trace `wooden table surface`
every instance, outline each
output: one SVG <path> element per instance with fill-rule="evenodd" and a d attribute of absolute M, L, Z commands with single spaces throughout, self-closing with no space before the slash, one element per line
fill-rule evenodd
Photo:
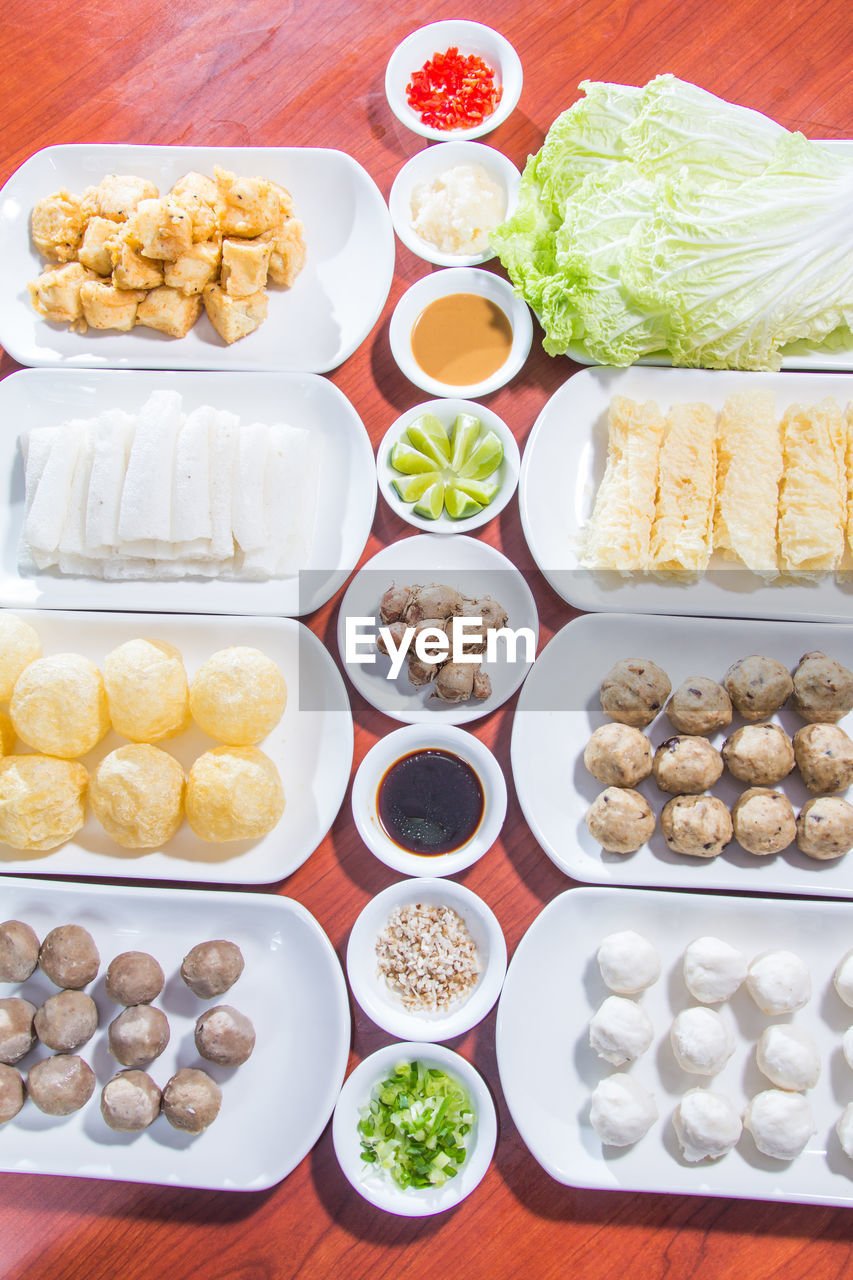
<path fill-rule="evenodd" d="M 853 1220 L 840 1209 L 568 1189 L 553 1182 L 529 1154 L 505 1107 L 495 1063 L 495 1012 L 453 1046 L 477 1065 L 493 1091 L 499 1114 L 499 1142 L 491 1169 L 477 1191 L 453 1213 L 419 1221 L 384 1215 L 351 1191 L 334 1158 L 329 1125 L 312 1151 L 283 1183 L 261 1194 L 228 1194 L 70 1178 L 0 1176 L 0 1276 L 108 1280 L 158 1276 L 199 1280 L 347 1277 L 613 1277 L 809 1277 L 816 1280 L 850 1274 Z M 460 15 L 461 6 L 440 1 L 428 14 L 414 0 L 346 2 L 183 0 L 39 0 L 20 0 L 4 12 L 4 99 L 0 183 L 40 147 L 58 143 L 120 143 L 320 146 L 346 150 L 366 168 L 386 198 L 399 167 L 425 144 L 397 123 L 385 102 L 384 66 L 395 44 L 423 21 Z M 519 107 L 487 140 L 522 166 L 557 114 L 575 100 L 584 77 L 640 84 L 666 70 L 765 113 L 813 138 L 853 137 L 850 12 L 847 0 L 789 0 L 770 7 L 765 0 L 579 0 L 563 3 L 470 0 L 464 15 L 501 29 L 521 54 L 525 80 Z M 460 879 L 494 908 L 511 953 L 544 905 L 571 885 L 538 847 L 524 820 L 511 784 L 508 754 L 515 699 L 473 728 L 495 751 L 508 777 L 510 794 L 507 822 L 497 847 Z M 397 877 L 372 858 L 353 830 L 348 792 L 331 832 L 305 864 L 285 882 L 264 889 L 293 896 L 316 916 L 343 961 L 349 930 L 365 902 Z M 393 418 L 425 397 L 400 374 L 390 355 L 387 320 L 402 291 L 430 269 L 398 243 L 395 276 L 383 315 L 359 350 L 329 376 L 358 409 L 375 446 Z M 514 383 L 485 400 L 510 424 L 522 448 L 538 412 L 575 367 L 542 353 L 537 332 L 529 361 Z M 574 615 L 532 566 L 514 501 L 479 533 L 527 572 L 540 610 L 542 645 Z M 349 688 L 356 729 L 354 768 L 377 739 L 397 727 Z M 380 501 L 363 560 L 411 531 Z M 388 1040 L 353 1004 L 352 1066 Z M 334 634 L 339 596 L 306 621 L 337 656 Z M 3 376 L 17 368 L 4 354 Z"/>

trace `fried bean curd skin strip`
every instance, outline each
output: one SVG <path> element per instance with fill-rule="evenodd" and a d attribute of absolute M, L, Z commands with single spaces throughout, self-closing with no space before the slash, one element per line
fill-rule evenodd
<path fill-rule="evenodd" d="M 586 531 L 581 562 L 588 568 L 624 571 L 648 568 L 658 477 L 659 455 L 664 432 L 664 418 L 654 401 L 641 404 L 622 396 L 614 396 L 609 407 L 607 457 L 604 476 L 599 487 L 592 516 Z"/>
<path fill-rule="evenodd" d="M 716 496 L 714 523 L 714 546 L 729 558 L 738 559 L 748 568 L 766 578 L 777 575 L 776 533 L 778 494 L 783 465 L 781 438 L 772 392 L 753 389 L 726 398 L 718 420 Z"/>
<path fill-rule="evenodd" d="M 712 552 L 716 469 L 716 415 L 709 405 L 702 403 L 686 403 L 673 406 L 667 416 L 667 432 L 660 451 L 658 490 L 651 540 L 651 563 L 655 570 L 697 572 L 707 567 Z"/>
<path fill-rule="evenodd" d="M 780 488 L 778 534 L 781 565 L 788 572 L 809 575 L 839 568 L 843 554 L 847 499 L 847 476 L 840 464 L 839 447 L 843 421 L 840 408 L 831 397 L 814 406 L 791 405 L 784 414 L 781 427 L 784 462 L 784 472 Z"/>

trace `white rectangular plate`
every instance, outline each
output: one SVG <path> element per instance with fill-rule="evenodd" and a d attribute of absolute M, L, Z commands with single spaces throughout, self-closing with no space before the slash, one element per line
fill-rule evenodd
<path fill-rule="evenodd" d="M 609 719 L 601 710 L 599 695 L 601 680 L 617 660 L 635 657 L 652 659 L 668 674 L 673 691 L 690 676 L 703 675 L 720 682 L 731 663 L 750 654 L 771 655 L 793 670 L 803 654 L 819 648 L 846 666 L 853 662 L 853 627 L 839 625 L 602 614 L 581 616 L 567 624 L 540 653 L 519 697 L 513 728 L 511 754 L 514 782 L 525 817 L 543 849 L 568 876 L 585 882 L 692 889 L 853 897 L 853 855 L 823 862 L 804 855 L 793 845 L 774 857 L 756 857 L 732 841 L 717 858 L 705 859 L 676 854 L 668 848 L 658 825 L 650 842 L 631 855 L 605 853 L 586 829 L 585 814 L 602 787 L 585 768 L 582 753 L 594 729 Z M 796 814 L 810 796 L 796 770 L 776 787 L 788 795 Z M 745 787 L 726 772 L 710 790 L 730 807 Z M 654 749 L 676 732 L 663 713 L 645 731 Z M 661 792 L 651 777 L 636 788 L 646 797 L 657 818 L 669 796 Z M 805 721 L 788 706 L 772 717 L 791 736 Z M 729 727 L 709 736 L 718 749 L 726 737 L 744 722 L 737 714 Z M 853 734 L 853 712 L 839 723 Z"/>
<path fill-rule="evenodd" d="M 346 397 L 328 380 L 313 374 L 167 372 L 54 369 L 22 370 L 0 381 L 0 481 L 7 498 L 0 508 L 0 604 L 15 607 L 159 610 L 175 612 L 295 615 L 311 612 L 329 599 L 353 569 L 366 543 L 375 510 L 377 487 L 374 454 L 362 421 Z M 170 581 L 107 581 L 46 571 L 21 572 L 18 550 L 25 516 L 24 475 L 18 436 L 38 426 L 58 425 L 73 417 L 93 417 L 109 407 L 136 413 L 153 390 L 164 388 L 181 393 L 185 413 L 204 403 L 232 411 L 244 422 L 283 423 L 312 430 L 322 442 L 322 471 L 317 518 L 305 575 L 256 582 L 193 578 Z"/>
<path fill-rule="evenodd" d="M 12 175 L 0 193 L 0 255 L 6 272 L 0 302 L 0 343 L 21 364 L 83 367 L 327 371 L 337 367 L 361 344 L 379 317 L 391 284 L 395 249 L 390 216 L 379 190 L 364 169 L 344 152 L 317 148 L 239 148 L 80 144 L 49 147 L 35 153 Z M 136 174 L 153 182 L 163 195 L 184 173 L 195 169 L 213 177 L 214 164 L 245 177 L 266 177 L 283 185 L 292 193 L 296 214 L 305 223 L 306 264 L 290 289 L 270 287 L 269 316 L 255 332 L 229 346 L 220 339 L 203 313 L 186 337 L 176 340 L 140 325 L 128 333 L 89 329 L 84 335 L 71 332 L 68 326 L 48 323 L 33 310 L 26 286 L 45 266 L 30 237 L 30 215 L 37 200 L 63 188 L 77 195 L 110 173 Z"/>
<path fill-rule="evenodd" d="M 338 812 L 349 778 L 353 746 L 352 720 L 344 683 L 326 648 L 305 626 L 291 619 L 243 618 L 229 620 L 226 632 L 219 617 L 64 612 L 21 613 L 40 634 L 45 655 L 67 652 L 83 653 L 100 667 L 110 650 L 132 638 L 143 637 L 168 641 L 181 650 L 189 679 L 212 653 L 228 645 L 246 645 L 260 649 L 276 662 L 287 683 L 288 703 L 280 723 L 259 745 L 279 770 L 286 798 L 285 812 L 276 827 L 260 840 L 209 843 L 196 836 L 185 820 L 174 837 L 159 850 L 123 849 L 107 836 L 91 813 L 74 839 L 47 853 L 25 853 L 0 843 L 0 872 L 242 884 L 266 884 L 280 881 L 299 867 L 320 843 Z M 158 745 L 178 759 L 186 772 L 201 753 L 218 745 L 195 726 Z M 82 761 L 90 770 L 109 752 L 126 741 L 112 730 Z"/>
<path fill-rule="evenodd" d="M 842 1056 L 841 1039 L 853 1016 L 832 987 L 834 968 L 851 946 L 849 905 L 843 903 L 774 900 L 598 888 L 571 889 L 551 902 L 529 928 L 511 962 L 500 1001 L 495 1036 L 500 1079 L 513 1119 L 532 1154 L 554 1179 L 569 1186 L 843 1205 L 853 1201 L 853 1162 L 843 1152 L 833 1126 L 853 1095 L 853 1073 Z M 735 1035 L 736 1051 L 722 1072 L 712 1079 L 691 1075 L 676 1065 L 668 1038 L 674 1015 L 696 1003 L 682 982 L 682 952 L 693 939 L 706 935 L 720 937 L 743 952 L 748 962 L 766 949 L 792 950 L 809 965 L 812 987 L 810 1003 L 789 1018 L 815 1039 L 823 1066 L 817 1087 L 807 1095 L 817 1130 L 800 1157 L 787 1163 L 761 1155 L 748 1132 L 723 1159 L 691 1165 L 682 1158 L 671 1122 L 671 1114 L 688 1088 L 705 1087 L 726 1095 L 740 1112 L 754 1095 L 771 1086 L 756 1066 L 754 1048 L 763 1028 L 776 1020 L 761 1013 L 744 987 L 719 1009 Z M 661 978 L 639 998 L 656 1032 L 650 1049 L 630 1067 L 613 1069 L 588 1046 L 588 1020 L 609 993 L 600 976 L 595 952 L 606 935 L 631 928 L 655 944 L 662 962 Z M 600 1078 L 625 1068 L 654 1093 L 660 1118 L 634 1147 L 603 1146 L 589 1123 L 589 1098 Z M 550 1069 L 549 1083 L 543 1088 L 543 1063 Z"/>
<path fill-rule="evenodd" d="M 845 374 L 754 373 L 634 367 L 627 369 L 586 369 L 573 376 L 550 398 L 534 426 L 524 452 L 519 484 L 519 504 L 524 533 L 536 564 L 562 598 L 579 609 L 634 611 L 649 613 L 847 620 L 853 615 L 853 557 L 846 555 L 846 578 L 827 576 L 816 582 L 765 583 L 760 577 L 714 555 L 709 570 L 691 580 L 639 574 L 596 573 L 579 567 L 580 532 L 591 515 L 598 487 L 604 474 L 607 446 L 607 413 L 611 398 L 618 394 L 641 401 L 655 399 L 664 413 L 676 402 L 704 401 L 719 411 L 728 395 L 760 386 L 773 391 L 779 415 L 792 402 L 815 403 L 830 395 L 843 407 L 853 396 L 853 378 Z"/>
<path fill-rule="evenodd" d="M 349 1053 L 350 1019 L 345 981 L 335 953 L 319 924 L 301 904 L 280 896 L 140 887 L 54 884 L 12 879 L 3 882 L 4 917 L 26 920 L 41 939 L 55 926 L 74 922 L 90 930 L 101 956 L 101 973 L 89 990 L 99 1010 L 99 1026 L 92 1040 L 78 1051 L 98 1077 L 95 1093 L 81 1110 L 63 1119 L 42 1114 L 30 1100 L 3 1128 L 0 1167 L 6 1172 L 58 1174 L 225 1190 L 259 1190 L 282 1180 L 311 1149 L 331 1115 L 343 1078 Z M 159 961 L 167 979 L 163 993 L 155 1002 L 170 1021 L 170 1040 L 165 1052 L 146 1069 L 162 1090 L 175 1070 L 200 1066 L 220 1084 L 224 1096 L 219 1116 L 203 1134 L 193 1137 L 174 1129 L 161 1114 L 143 1133 L 118 1134 L 107 1127 L 99 1111 L 101 1088 L 120 1068 L 107 1050 L 107 1027 L 121 1010 L 104 992 L 104 976 L 111 959 L 127 950 L 147 951 Z M 199 1014 L 215 1003 L 229 1003 L 251 1018 L 257 1036 L 253 1055 L 238 1068 L 223 1069 L 200 1059 L 193 1045 L 193 1028 Z M 219 1001 L 202 1001 L 190 992 L 178 974 L 182 958 L 197 942 L 225 938 L 240 946 L 246 965 L 240 978 Z M 3 997 L 20 995 L 38 1006 L 57 989 L 38 969 L 23 985 L 2 984 Z M 47 1052 L 39 1045 L 17 1065 L 23 1074 Z"/>

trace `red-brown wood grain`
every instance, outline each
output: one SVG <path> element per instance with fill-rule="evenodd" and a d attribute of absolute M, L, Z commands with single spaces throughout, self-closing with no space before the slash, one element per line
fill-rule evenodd
<path fill-rule="evenodd" d="M 425 144 L 393 119 L 382 90 L 385 63 L 396 42 L 425 20 L 463 16 L 487 22 L 507 35 L 521 55 L 526 80 L 518 109 L 488 140 L 521 166 L 585 78 L 639 83 L 668 70 L 816 138 L 853 136 L 853 41 L 847 0 L 713 0 L 581 0 L 559 3 L 469 0 L 469 4 L 322 0 L 312 6 L 300 0 L 134 0 L 20 0 L 4 7 L 0 183 L 43 145 L 74 142 L 319 146 L 345 149 L 365 167 L 386 197 L 400 165 Z M 487 1077 L 499 1107 L 500 1134 L 494 1165 L 475 1194 L 452 1214 L 416 1222 L 383 1215 L 354 1194 L 337 1167 L 328 1127 L 312 1152 L 283 1183 L 261 1194 L 240 1195 L 52 1177 L 0 1176 L 0 1278 L 70 1280 L 291 1280 L 433 1277 L 715 1280 L 736 1274 L 744 1280 L 831 1280 L 853 1273 L 853 1219 L 845 1210 L 695 1198 L 580 1191 L 555 1184 L 526 1151 L 503 1102 L 496 1068 L 493 1014 L 453 1045 Z M 262 889 L 295 897 L 317 917 L 342 959 L 350 927 L 367 899 L 396 878 L 362 847 L 349 816 L 349 792 L 330 834 L 304 866 L 283 884 Z M 510 780 L 509 815 L 500 841 L 487 857 L 460 878 L 491 905 L 505 930 L 510 955 L 544 904 L 571 885 L 537 846 L 521 814 Z M 397 372 L 388 345 L 388 317 L 401 292 L 430 268 L 398 244 L 395 279 L 381 319 L 360 349 L 330 378 L 355 405 L 376 445 L 392 418 L 424 397 Z M 486 401 L 510 424 L 522 448 L 540 409 L 574 367 L 543 355 L 538 338 L 521 376 Z M 528 571 L 540 612 L 542 645 L 574 615 L 533 568 L 514 502 L 479 534 Z M 396 726 L 350 690 L 356 729 L 354 768 L 375 740 Z M 513 701 L 473 728 L 496 752 L 508 777 Z M 411 531 L 380 502 L 363 559 Z M 351 1065 L 390 1040 L 354 1007 Z M 335 627 L 339 596 L 306 621 L 336 656 Z M 557 999 L 572 1000 L 572 974 L 552 976 Z M 17 368 L 4 354 L 0 374 Z"/>

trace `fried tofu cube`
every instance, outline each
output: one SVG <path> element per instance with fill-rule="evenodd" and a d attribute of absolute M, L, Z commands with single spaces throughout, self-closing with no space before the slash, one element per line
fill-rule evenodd
<path fill-rule="evenodd" d="M 273 244 L 262 240 L 246 240 L 225 238 L 222 247 L 222 265 L 220 282 L 228 295 L 237 298 L 246 298 L 264 289 L 267 281 L 268 268 Z"/>
<path fill-rule="evenodd" d="M 84 284 L 97 279 L 97 275 L 76 261 L 45 270 L 36 280 L 27 284 L 34 309 L 49 321 L 68 323 L 85 333 L 86 325 L 81 298 L 81 290 Z"/>
<path fill-rule="evenodd" d="M 253 238 L 270 229 L 278 223 L 282 207 L 282 189 L 265 178 L 239 178 L 215 165 L 214 172 L 217 188 L 217 214 L 220 229 L 225 236 Z"/>
<path fill-rule="evenodd" d="M 140 202 L 127 228 L 127 238 L 132 247 L 139 250 L 145 258 L 174 261 L 192 246 L 192 219 L 186 210 L 167 197 L 163 199 L 145 199 Z"/>
<path fill-rule="evenodd" d="M 121 331 L 129 331 L 134 325 L 138 306 L 146 296 L 142 291 L 121 290 L 104 280 L 96 279 L 87 281 L 80 288 L 80 298 L 85 320 L 92 327 L 98 329 L 115 329 Z"/>
<path fill-rule="evenodd" d="M 187 294 L 200 294 L 206 285 L 214 279 L 218 273 L 222 255 L 222 244 L 219 237 L 207 241 L 193 244 L 189 250 L 182 254 L 173 262 L 164 262 L 164 279 L 166 284 Z"/>
<path fill-rule="evenodd" d="M 142 200 L 156 198 L 159 193 L 155 184 L 148 180 L 134 175 L 120 175 L 112 174 L 105 176 L 97 186 L 86 188 L 83 198 L 84 213 L 90 217 L 99 216 L 115 222 L 126 221 L 131 217 Z"/>
<path fill-rule="evenodd" d="M 80 200 L 64 189 L 41 199 L 34 206 L 31 218 L 31 233 L 34 244 L 43 257 L 55 262 L 68 262 L 76 259 L 77 249 L 83 236 L 85 220 Z"/>
<path fill-rule="evenodd" d="M 216 214 L 217 192 L 216 184 L 210 177 L 196 171 L 190 171 L 179 179 L 170 190 L 169 199 L 183 207 L 190 215 L 192 221 L 194 242 L 204 242 L 213 239 L 217 230 L 217 219 Z"/>
<path fill-rule="evenodd" d="M 113 270 L 113 282 L 117 288 L 125 290 L 148 290 L 162 284 L 164 280 L 163 263 L 143 256 L 138 250 L 133 248 L 127 240 L 123 238 L 113 244 L 112 260 Z"/>
<path fill-rule="evenodd" d="M 281 220 L 277 228 L 265 234 L 262 239 L 269 238 L 272 249 L 269 266 L 269 280 L 276 284 L 290 287 L 304 266 L 306 254 L 303 224 L 299 218 L 289 217 Z"/>
<path fill-rule="evenodd" d="M 246 298 L 239 299 L 232 297 L 217 283 L 211 283 L 204 288 L 203 299 L 206 312 L 213 327 L 226 343 L 230 344 L 255 330 L 266 317 L 268 308 L 268 295 L 262 290 Z"/>
<path fill-rule="evenodd" d="M 192 327 L 201 312 L 202 302 L 200 295 L 188 295 L 165 284 L 151 290 L 140 304 L 136 314 L 136 323 L 154 329 L 176 338 L 184 337 Z"/>
<path fill-rule="evenodd" d="M 108 276 L 113 269 L 112 249 L 118 226 L 114 221 L 96 215 L 88 221 L 77 254 L 78 260 L 86 267 L 102 276 Z"/>

